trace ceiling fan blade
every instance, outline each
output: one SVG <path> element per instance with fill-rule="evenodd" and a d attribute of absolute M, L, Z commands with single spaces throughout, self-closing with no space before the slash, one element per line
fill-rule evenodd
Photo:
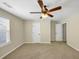
<path fill-rule="evenodd" d="M 52 9 L 51 9 L 47 12 L 51 12 L 59 10 L 63 7 L 59 6 L 57 7 L 56 7 Z"/>
<path fill-rule="evenodd" d="M 32 14 L 40 14 L 42 12 L 29 12 Z"/>
<path fill-rule="evenodd" d="M 42 0 L 38 0 L 38 3 L 42 10 L 43 10 L 43 7 L 44 5 Z"/>
<path fill-rule="evenodd" d="M 47 12 L 48 11 L 47 6 L 45 4 L 44 8 Z"/>
<path fill-rule="evenodd" d="M 55 17 L 53 15 L 49 14 L 48 15 L 48 16 L 53 17 Z"/>

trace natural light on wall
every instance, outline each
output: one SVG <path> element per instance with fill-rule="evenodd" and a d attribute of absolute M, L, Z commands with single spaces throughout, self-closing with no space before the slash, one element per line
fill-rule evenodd
<path fill-rule="evenodd" d="M 4 46 L 5 45 L 10 42 L 10 21 L 8 19 L 1 17 L 0 18 L 0 47 Z"/>

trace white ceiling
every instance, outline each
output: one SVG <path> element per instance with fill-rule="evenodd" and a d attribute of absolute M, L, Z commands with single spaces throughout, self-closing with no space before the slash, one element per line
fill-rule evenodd
<path fill-rule="evenodd" d="M 0 0 L 0 8 L 1 8 L 19 17 L 20 17 L 25 20 L 40 20 L 40 14 L 31 14 L 28 12 L 36 11 L 40 11 L 40 8 L 37 2 L 37 0 Z M 75 12 L 79 10 L 79 8 L 76 6 L 79 6 L 79 2 L 78 4 L 79 0 L 72 0 L 74 1 L 70 0 L 44 0 L 44 4 L 46 4 L 49 9 L 54 7 L 60 5 L 63 7 L 62 10 L 58 11 L 53 13 L 54 17 L 52 18 L 48 17 L 48 19 L 61 20 L 68 17 L 74 13 L 77 13 Z M 9 7 L 5 5 L 5 1 L 8 5 L 11 5 Z"/>

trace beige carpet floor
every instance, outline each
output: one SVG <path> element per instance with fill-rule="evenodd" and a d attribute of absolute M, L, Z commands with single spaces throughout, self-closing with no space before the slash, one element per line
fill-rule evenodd
<path fill-rule="evenodd" d="M 67 45 L 65 44 L 67 43 L 61 42 L 52 42 L 52 44 L 25 44 L 20 47 L 10 54 L 3 59 L 79 59 L 79 52 L 73 49 Z"/>

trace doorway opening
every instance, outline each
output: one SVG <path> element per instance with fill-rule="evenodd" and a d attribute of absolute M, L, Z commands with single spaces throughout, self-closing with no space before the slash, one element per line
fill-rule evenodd
<path fill-rule="evenodd" d="M 54 42 L 57 41 L 57 42 L 66 42 L 66 26 L 67 24 L 65 23 L 64 24 L 56 23 L 56 22 L 52 22 L 51 24 L 53 25 L 51 26 L 51 42 Z M 53 23 L 53 24 L 52 23 Z"/>

